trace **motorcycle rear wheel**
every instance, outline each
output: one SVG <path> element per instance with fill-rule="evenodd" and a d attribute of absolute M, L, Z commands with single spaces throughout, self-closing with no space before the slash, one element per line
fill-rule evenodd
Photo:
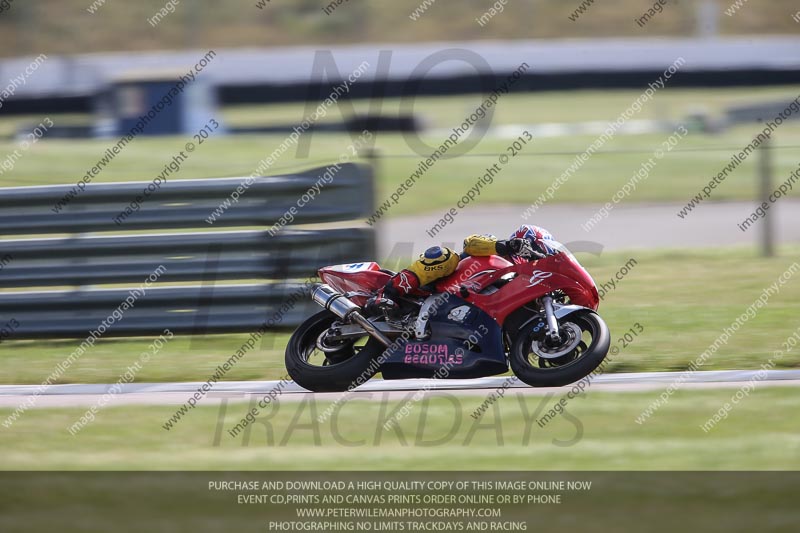
<path fill-rule="evenodd" d="M 342 344 L 341 348 L 333 352 L 324 352 L 317 347 L 317 340 L 338 318 L 330 311 L 322 311 L 307 319 L 294 333 L 288 342 L 285 354 L 285 362 L 288 374 L 299 386 L 314 392 L 341 392 L 358 386 L 376 374 L 379 366 L 371 363 L 383 352 L 384 347 L 381 343 L 365 334 L 365 338 Z"/>
<path fill-rule="evenodd" d="M 564 317 L 559 325 L 563 331 L 574 331 L 567 324 L 580 328 L 583 339 L 572 339 L 578 344 L 571 351 L 556 358 L 545 358 L 541 356 L 541 333 L 534 332 L 532 323 L 519 333 L 513 343 L 509 355 L 510 368 L 520 380 L 533 387 L 555 387 L 571 384 L 587 376 L 601 364 L 609 349 L 611 339 L 609 329 L 601 317 L 592 311 L 587 310 Z"/>

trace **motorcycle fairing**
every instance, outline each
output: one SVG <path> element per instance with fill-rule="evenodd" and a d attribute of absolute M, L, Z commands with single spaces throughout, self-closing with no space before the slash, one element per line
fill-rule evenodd
<path fill-rule="evenodd" d="M 467 290 L 467 300 L 484 310 L 499 324 L 503 324 L 506 318 L 523 304 L 557 290 L 565 292 L 574 304 L 596 310 L 599 304 L 599 297 L 593 281 L 587 272 L 569 254 L 559 253 L 536 261 L 508 266 L 492 271 L 488 269 L 484 258 L 467 258 L 462 261 L 464 266 L 459 265 L 459 271 L 469 272 L 471 270 L 479 273 L 462 282 L 455 276 L 442 280 L 436 289 L 462 295 L 462 289 Z M 495 291 L 487 292 L 486 289 L 510 274 L 515 274 L 514 278 Z"/>
<path fill-rule="evenodd" d="M 323 281 L 343 293 L 352 293 L 351 300 L 358 305 L 364 305 L 371 293 L 386 285 L 392 275 L 381 269 L 377 262 L 362 262 L 330 266 L 319 269 L 318 274 Z"/>
<path fill-rule="evenodd" d="M 508 369 L 500 326 L 485 312 L 471 303 L 451 294 L 447 302 L 437 307 L 428 320 L 431 336 L 422 342 L 412 338 L 389 352 L 384 353 L 380 371 L 385 379 L 433 378 L 439 372 L 438 377 L 452 379 L 465 379 L 490 376 L 505 373 Z M 471 337 L 478 342 L 474 346 L 468 341 Z"/>

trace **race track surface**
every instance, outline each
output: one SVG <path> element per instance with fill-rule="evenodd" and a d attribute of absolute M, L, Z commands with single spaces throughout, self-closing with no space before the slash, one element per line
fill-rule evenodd
<path fill-rule="evenodd" d="M 653 391 L 663 390 L 680 378 L 682 389 L 739 388 L 751 381 L 756 387 L 773 386 L 785 386 L 800 387 L 800 370 L 725 370 L 727 371 L 626 373 L 599 375 L 592 379 L 586 391 L 626 392 Z M 328 393 L 315 395 L 318 399 L 334 401 L 345 394 L 352 399 L 370 400 L 407 397 L 409 391 L 426 390 L 428 394 L 445 393 L 463 395 L 488 395 L 502 386 L 509 377 L 491 377 L 467 380 L 442 380 L 422 379 L 393 381 L 374 379 L 349 393 Z M 201 382 L 180 383 L 132 383 L 117 385 L 114 393 L 108 400 L 107 406 L 130 404 L 181 405 L 205 383 Z M 101 397 L 111 391 L 112 384 L 68 384 L 51 386 L 38 395 L 34 407 L 59 407 L 90 406 L 96 404 Z M 278 389 L 279 381 L 229 381 L 214 384 L 207 396 L 199 404 L 209 398 L 225 398 L 246 401 L 253 395 L 263 395 Z M 2 385 L 0 389 L 0 408 L 16 408 L 39 389 L 39 385 Z M 572 386 L 557 388 L 532 388 L 516 380 L 510 387 L 526 395 L 565 394 Z M 293 383 L 289 383 L 280 388 L 280 401 L 300 401 L 309 392 Z"/>
<path fill-rule="evenodd" d="M 737 226 L 754 210 L 755 200 L 751 202 L 705 202 L 682 219 L 676 215 L 686 204 L 668 203 L 647 204 L 643 203 L 616 204 L 610 216 L 586 232 L 582 227 L 600 208 L 601 204 L 545 204 L 526 220 L 522 216 L 530 205 L 513 205 L 481 207 L 467 207 L 450 223 L 430 238 L 425 231 L 438 222 L 446 210 L 418 215 L 394 217 L 382 223 L 383 236 L 379 241 L 379 257 L 386 257 L 398 243 L 411 242 L 415 253 L 419 253 L 428 247 L 442 244 L 459 249 L 464 238 L 473 233 L 491 233 L 503 239 L 521 224 L 538 224 L 551 231 L 558 241 L 568 245 L 573 252 L 593 251 L 598 254 L 597 243 L 606 251 L 660 248 L 696 248 L 754 244 L 760 239 L 761 224 L 756 224 L 743 233 Z M 784 198 L 770 209 L 776 232 L 776 243 L 800 243 L 800 201 Z M 590 247 L 569 244 L 591 240 L 597 245 Z M 458 191 L 453 192 L 453 203 L 459 198 Z"/>

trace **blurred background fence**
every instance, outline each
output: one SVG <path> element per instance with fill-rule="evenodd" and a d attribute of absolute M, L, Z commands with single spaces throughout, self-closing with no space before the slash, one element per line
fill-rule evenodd
<path fill-rule="evenodd" d="M 285 210 L 305 196 L 333 167 L 324 167 L 291 175 L 258 178 L 211 226 L 205 219 L 220 205 L 220 200 L 243 184 L 243 178 L 180 181 L 148 198 L 121 227 L 112 221 L 126 199 L 141 193 L 148 183 L 90 184 L 58 214 L 51 208 L 69 192 L 72 186 L 18 187 L 0 189 L 0 222 L 5 234 L 33 235 L 37 237 L 0 242 L 0 256 L 6 257 L 0 287 L 7 290 L 0 295 L 0 322 L 16 321 L 15 338 L 85 337 L 118 309 L 126 320 L 112 319 L 105 336 L 157 335 L 167 327 L 175 333 L 217 333 L 250 332 L 267 325 L 269 329 L 294 326 L 311 312 L 307 291 L 319 267 L 374 257 L 373 229 L 348 227 L 348 222 L 373 210 L 372 173 L 368 166 L 343 164 L 332 181 L 286 218 Z M 340 227 L 316 227 L 294 230 L 295 225 L 317 224 L 336 221 Z M 216 231 L 217 227 L 261 226 L 258 230 Z M 75 232 L 68 236 L 42 236 Z M 158 233 L 141 233 L 144 228 Z"/>

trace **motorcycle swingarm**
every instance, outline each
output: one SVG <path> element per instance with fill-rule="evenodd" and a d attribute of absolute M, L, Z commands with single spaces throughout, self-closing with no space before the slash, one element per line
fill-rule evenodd
<path fill-rule="evenodd" d="M 326 338 L 331 341 L 339 341 L 362 337 L 369 334 L 358 324 L 345 324 L 330 328 L 337 333 L 330 332 Z M 403 329 L 397 328 L 385 322 L 374 322 L 374 324 L 378 330 L 385 334 L 392 335 L 400 335 L 405 332 Z"/>

